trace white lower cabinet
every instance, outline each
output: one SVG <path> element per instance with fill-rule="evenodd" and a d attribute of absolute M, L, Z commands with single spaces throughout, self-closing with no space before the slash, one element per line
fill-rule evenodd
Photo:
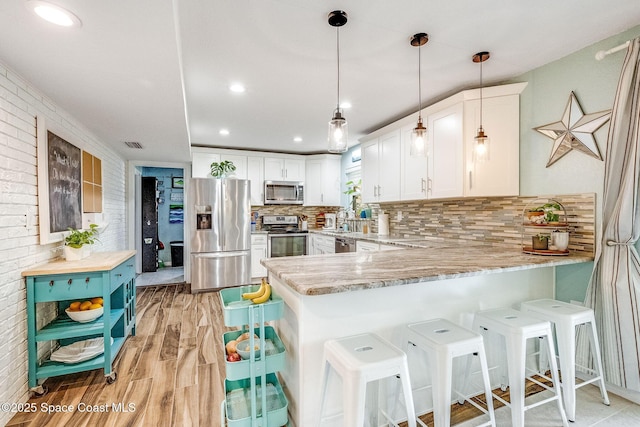
<path fill-rule="evenodd" d="M 357 240 L 356 243 L 356 252 L 361 252 L 376 251 L 380 250 L 380 245 L 377 243 L 366 241 Z"/>
<path fill-rule="evenodd" d="M 402 247 L 397 245 L 389 244 L 380 244 L 380 250 L 382 251 L 397 250 L 406 249 L 406 247 Z"/>
<path fill-rule="evenodd" d="M 313 233 L 315 234 L 310 234 L 310 255 L 330 254 L 335 253 L 335 238 L 332 236 L 327 236 Z"/>
<path fill-rule="evenodd" d="M 267 234 L 251 234 L 251 277 L 254 278 L 267 277 L 267 271 L 265 267 L 261 265 L 260 261 L 267 258 Z"/>

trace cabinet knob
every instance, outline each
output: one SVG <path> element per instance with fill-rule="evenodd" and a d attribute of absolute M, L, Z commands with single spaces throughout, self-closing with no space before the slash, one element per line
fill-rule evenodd
<path fill-rule="evenodd" d="M 68 285 L 71 285 L 73 281 L 73 279 L 71 278 L 69 279 L 68 280 Z"/>
<path fill-rule="evenodd" d="M 85 279 L 85 283 L 88 284 L 90 280 L 90 277 L 86 277 Z"/>
<path fill-rule="evenodd" d="M 51 286 L 54 286 L 54 280 L 50 280 L 49 285 L 49 286 L 53 287 Z"/>

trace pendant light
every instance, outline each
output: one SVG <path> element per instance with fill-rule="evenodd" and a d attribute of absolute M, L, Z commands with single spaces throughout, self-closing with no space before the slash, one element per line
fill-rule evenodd
<path fill-rule="evenodd" d="M 346 118 L 343 117 L 340 105 L 340 71 L 339 28 L 347 23 L 347 15 L 345 11 L 337 10 L 328 14 L 328 24 L 336 28 L 337 64 L 337 106 L 329 123 L 328 138 L 328 151 L 332 153 L 341 153 L 347 151 L 348 127 Z"/>
<path fill-rule="evenodd" d="M 410 41 L 411 46 L 418 47 L 418 88 L 419 102 L 418 121 L 416 126 L 413 130 L 411 134 L 410 155 L 417 157 L 427 157 L 427 129 L 423 124 L 421 113 L 422 108 L 421 103 L 421 47 L 428 42 L 428 34 L 424 33 L 418 33 L 413 35 Z"/>
<path fill-rule="evenodd" d="M 474 161 L 481 162 L 488 160 L 489 152 L 489 138 L 485 133 L 482 123 L 483 119 L 483 99 L 482 95 L 483 83 L 483 76 L 482 71 L 484 62 L 490 58 L 490 53 L 486 51 L 482 51 L 475 54 L 472 59 L 474 63 L 480 63 L 480 124 L 476 135 L 474 139 L 475 140 L 474 155 Z"/>

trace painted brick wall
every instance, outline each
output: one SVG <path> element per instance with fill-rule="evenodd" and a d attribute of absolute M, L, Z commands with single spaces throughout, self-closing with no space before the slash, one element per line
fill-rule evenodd
<path fill-rule="evenodd" d="M 36 142 L 36 116 L 43 115 L 48 122 L 54 122 L 75 138 L 74 143 L 102 159 L 103 171 L 103 216 L 108 225 L 94 251 L 124 250 L 125 220 L 125 161 L 107 146 L 99 141 L 84 127 L 22 78 L 0 63 L 0 343 L 0 402 L 25 402 L 28 398 L 27 368 L 26 296 L 25 283 L 21 275 L 22 270 L 61 256 L 61 243 L 39 245 L 39 233 Z M 38 328 L 56 314 L 53 304 L 38 306 Z M 0 412 L 0 425 L 6 424 L 13 414 L 6 412 Z M 49 349 L 43 345 L 38 352 L 44 355 Z"/>

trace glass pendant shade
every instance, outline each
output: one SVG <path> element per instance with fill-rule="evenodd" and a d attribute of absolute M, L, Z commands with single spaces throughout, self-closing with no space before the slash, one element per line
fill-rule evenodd
<path fill-rule="evenodd" d="M 416 157 L 428 157 L 427 140 L 427 130 L 424 126 L 421 117 L 419 117 L 417 125 L 413 130 L 411 134 L 410 155 Z"/>
<path fill-rule="evenodd" d="M 333 117 L 329 122 L 328 139 L 328 151 L 332 153 L 342 153 L 347 151 L 348 131 L 348 124 L 346 119 L 342 115 L 340 111 L 336 110 Z"/>
<path fill-rule="evenodd" d="M 474 139 L 475 140 L 474 155 L 474 162 L 483 162 L 489 160 L 489 145 L 490 141 L 489 136 L 485 134 L 484 129 L 480 127 Z"/>

